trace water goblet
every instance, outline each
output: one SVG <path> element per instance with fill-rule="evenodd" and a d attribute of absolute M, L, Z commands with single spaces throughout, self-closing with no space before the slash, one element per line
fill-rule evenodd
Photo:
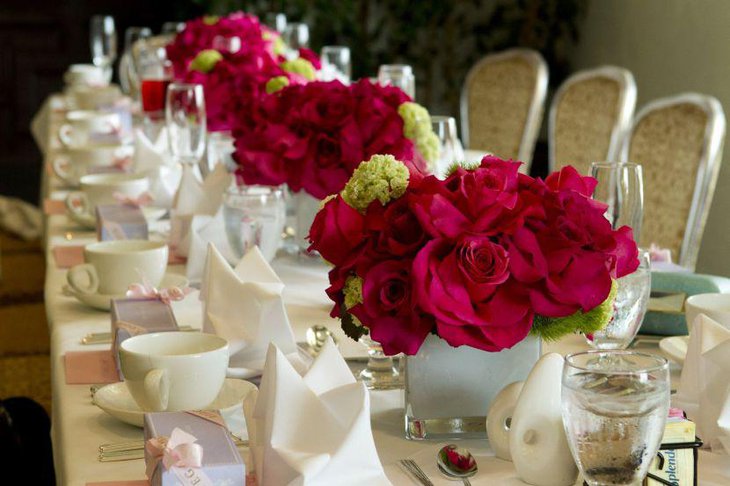
<path fill-rule="evenodd" d="M 266 260 L 270 262 L 274 259 L 282 241 L 281 235 L 285 222 L 285 207 L 282 188 L 277 186 L 252 186 L 230 187 L 224 196 L 223 211 L 226 233 L 229 244 L 238 260 L 253 246 L 258 246 Z"/>
<path fill-rule="evenodd" d="M 324 81 L 340 80 L 343 84 L 349 84 L 351 79 L 351 53 L 349 47 L 343 46 L 323 46 L 321 53 L 321 63 L 322 65 L 320 77 Z"/>
<path fill-rule="evenodd" d="M 646 476 L 650 465 L 656 455 L 660 445 L 668 412 L 670 392 L 669 379 L 669 366 L 667 360 L 661 357 L 638 352 L 609 350 L 605 351 L 591 351 L 568 355 L 565 359 L 562 380 L 562 417 L 569 448 L 586 482 L 591 486 L 613 485 L 618 486 L 639 485 Z"/>
<path fill-rule="evenodd" d="M 402 64 L 387 64 L 385 65 L 381 65 L 378 72 L 378 82 L 382 85 L 389 85 L 397 87 L 403 90 L 411 99 L 415 100 L 415 78 L 411 66 Z"/>
<path fill-rule="evenodd" d="M 107 77 L 107 81 L 111 80 L 112 70 L 112 65 L 116 59 L 117 55 L 117 38 L 114 17 L 106 15 L 93 15 L 90 21 L 90 44 L 93 64 L 100 67 L 104 68 Z"/>
<path fill-rule="evenodd" d="M 132 51 L 134 44 L 138 41 L 151 37 L 152 33 L 150 28 L 133 26 L 126 28 L 125 33 L 124 49 L 118 68 L 118 73 L 122 91 L 126 94 L 130 95 L 136 100 L 139 95 L 139 74 L 137 73 L 135 63 L 133 62 Z"/>
<path fill-rule="evenodd" d="M 615 230 L 626 224 L 633 229 L 633 234 L 636 241 L 640 241 L 640 237 L 643 214 L 643 178 L 641 165 L 628 162 L 593 162 L 591 166 L 591 174 L 598 182 L 593 194 L 593 198 L 608 205 L 606 216 Z"/>
<path fill-rule="evenodd" d="M 464 161 L 465 156 L 463 147 L 458 137 L 457 132 L 456 122 L 453 117 L 443 116 L 431 116 L 431 121 L 433 129 L 439 140 L 440 149 L 438 158 L 433 169 L 433 173 L 440 178 L 445 178 L 447 170 L 455 163 Z"/>
<path fill-rule="evenodd" d="M 134 60 L 137 74 L 140 81 L 140 92 L 142 108 L 146 118 L 153 122 L 160 122 L 164 116 L 167 89 L 172 81 L 172 63 L 167 59 L 166 48 L 144 43 L 137 50 Z"/>
<path fill-rule="evenodd" d="M 191 166 L 198 163 L 202 157 L 205 150 L 206 130 L 206 118 L 205 103 L 202 84 L 173 83 L 168 86 L 165 109 L 165 118 L 170 151 L 174 160 L 182 164 Z"/>
<path fill-rule="evenodd" d="M 282 38 L 287 46 L 287 52 L 286 56 L 289 60 L 298 57 L 298 52 L 300 48 L 308 48 L 309 42 L 309 28 L 307 24 L 303 23 L 288 23 L 282 34 Z"/>
<path fill-rule="evenodd" d="M 270 12 L 266 14 L 265 20 L 266 18 L 265 24 L 273 30 L 277 32 L 282 33 L 286 30 L 287 26 L 287 16 L 283 13 Z"/>

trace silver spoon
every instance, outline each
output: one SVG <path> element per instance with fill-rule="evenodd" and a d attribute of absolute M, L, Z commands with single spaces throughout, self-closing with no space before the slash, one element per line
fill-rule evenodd
<path fill-rule="evenodd" d="M 305 335 L 306 342 L 315 356 L 318 355 L 321 350 L 324 346 L 328 338 L 331 337 L 334 343 L 337 344 L 337 339 L 331 331 L 326 326 L 320 325 L 315 325 L 308 328 Z"/>
<path fill-rule="evenodd" d="M 460 448 L 453 444 L 449 444 L 441 448 L 437 454 L 437 466 L 440 473 L 448 479 L 456 481 L 461 480 L 465 486 L 471 485 L 468 478 L 473 476 L 477 473 L 478 469 L 476 461 L 470 452 L 466 449 Z"/>

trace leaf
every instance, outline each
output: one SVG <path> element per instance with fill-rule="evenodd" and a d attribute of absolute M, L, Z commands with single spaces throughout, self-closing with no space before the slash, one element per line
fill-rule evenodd
<path fill-rule="evenodd" d="M 353 340 L 357 341 L 364 335 L 368 333 L 368 329 L 359 323 L 356 317 L 344 310 L 344 305 L 341 311 L 341 327 L 345 334 Z"/>

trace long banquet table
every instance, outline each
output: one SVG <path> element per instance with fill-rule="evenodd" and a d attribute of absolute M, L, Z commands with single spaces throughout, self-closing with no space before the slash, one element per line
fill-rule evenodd
<path fill-rule="evenodd" d="M 62 294 L 66 271 L 57 267 L 51 252 L 56 245 L 76 245 L 95 241 L 94 234 L 77 227 L 64 216 L 56 215 L 45 218 L 47 267 L 45 290 L 48 323 L 50 329 L 53 397 L 52 436 L 57 479 L 59 485 L 84 486 L 87 482 L 144 479 L 144 460 L 100 463 L 96 458 L 99 444 L 141 439 L 142 429 L 121 423 L 93 405 L 88 385 L 66 385 L 63 357 L 67 351 L 104 349 L 105 345 L 81 345 L 80 339 L 88 333 L 109 331 L 110 325 L 109 314 L 88 308 L 71 297 Z M 284 300 L 297 340 L 303 342 L 307 328 L 315 324 L 326 324 L 339 338 L 341 349 L 345 356 L 363 355 L 364 349 L 344 337 L 336 321 L 328 317 L 329 302 L 324 292 L 327 282 L 325 265 L 292 257 L 281 257 L 272 264 L 286 285 Z M 408 441 L 403 438 L 403 391 L 371 391 L 372 429 L 379 456 L 391 481 L 397 485 L 417 484 L 396 465 L 399 458 L 413 457 L 424 467 L 434 463 L 435 453 L 442 443 Z M 480 471 L 471 484 L 524 484 L 518 479 L 511 463 L 494 458 L 486 441 L 466 441 L 465 445 L 477 456 Z M 33 131 L 48 163 L 59 149 L 55 134 L 62 116 L 59 97 L 51 97 L 33 123 Z M 730 485 L 730 460 L 727 456 L 701 451 L 699 457 L 700 485 Z M 181 302 L 173 303 L 178 324 L 201 328 L 202 310 L 195 292 Z M 562 354 L 585 349 L 585 342 L 578 336 L 572 336 L 555 344 L 543 346 L 546 352 L 555 351 Z M 42 198 L 63 199 L 67 191 L 43 170 Z M 453 484 L 432 473 L 434 484 Z M 169 267 L 169 272 L 184 273 L 184 266 Z M 673 366 L 673 380 L 677 378 L 678 368 Z M 240 450 L 247 457 L 246 448 Z"/>

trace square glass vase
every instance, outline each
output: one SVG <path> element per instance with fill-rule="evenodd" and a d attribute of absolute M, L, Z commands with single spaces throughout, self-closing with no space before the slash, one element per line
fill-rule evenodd
<path fill-rule="evenodd" d="M 539 338 L 529 336 L 513 347 L 499 352 L 487 352 L 466 346 L 454 348 L 437 336 L 429 335 L 415 356 L 405 356 L 405 436 L 411 440 L 486 439 L 486 415 L 493 399 L 506 385 L 518 381 L 524 381 L 541 354 L 541 342 Z"/>

